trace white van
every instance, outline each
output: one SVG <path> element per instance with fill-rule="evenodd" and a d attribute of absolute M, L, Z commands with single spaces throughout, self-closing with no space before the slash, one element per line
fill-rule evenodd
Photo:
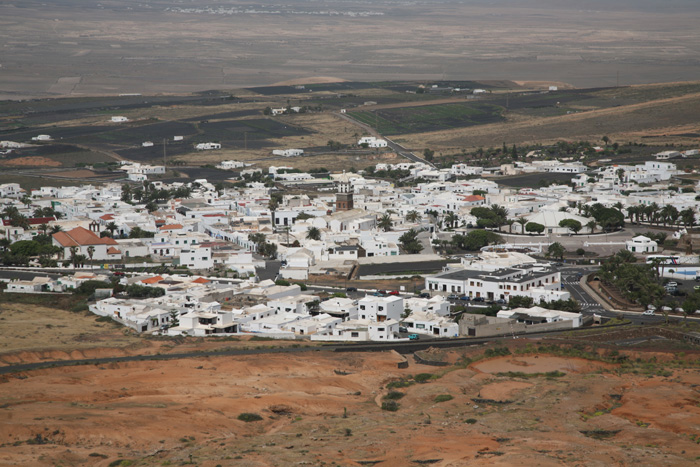
<path fill-rule="evenodd" d="M 655 311 L 650 309 L 646 310 L 641 314 L 644 315 L 651 316 L 655 315 Z"/>

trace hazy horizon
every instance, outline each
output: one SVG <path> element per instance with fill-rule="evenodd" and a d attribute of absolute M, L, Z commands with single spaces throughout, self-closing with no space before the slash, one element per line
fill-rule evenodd
<path fill-rule="evenodd" d="M 696 1 L 674 0 L 662 4 L 649 0 L 478 0 L 417 2 L 394 0 L 361 1 L 355 0 L 270 2 L 155 0 L 107 0 L 87 3 L 76 0 L 25 0 L 0 4 L 0 39 L 3 49 L 0 65 L 0 97 L 8 97 L 180 92 L 260 86 L 288 80 L 324 76 L 363 81 L 386 80 L 526 80 L 565 82 L 581 88 L 619 84 L 632 84 L 693 80 L 700 76 L 700 33 L 695 24 L 700 8 Z"/>

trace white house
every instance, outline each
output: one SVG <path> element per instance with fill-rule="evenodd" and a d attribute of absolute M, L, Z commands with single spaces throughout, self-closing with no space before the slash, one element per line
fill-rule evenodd
<path fill-rule="evenodd" d="M 358 315 L 360 320 L 368 320 L 374 322 L 381 322 L 389 319 L 400 320 L 404 310 L 403 298 L 396 296 L 391 296 L 381 297 L 368 295 L 358 301 Z"/>
<path fill-rule="evenodd" d="M 213 267 L 214 263 L 210 247 L 204 247 L 199 245 L 180 250 L 180 256 L 179 254 L 180 264 L 192 269 L 208 269 Z"/>
<path fill-rule="evenodd" d="M 388 146 L 388 142 L 383 139 L 379 139 L 375 137 L 370 136 L 368 137 L 364 137 L 360 138 L 358 142 L 358 147 L 365 144 L 371 148 L 383 148 Z"/>
<path fill-rule="evenodd" d="M 217 143 L 209 142 L 206 143 L 200 143 L 195 146 L 196 151 L 197 150 L 212 150 L 221 149 L 221 144 Z"/>
<path fill-rule="evenodd" d="M 633 253 L 654 253 L 658 251 L 658 246 L 657 242 L 643 235 L 640 235 L 635 237 L 631 240 L 626 241 L 626 249 Z"/>
<path fill-rule="evenodd" d="M 284 157 L 296 157 L 301 156 L 304 154 L 304 150 L 300 149 L 287 149 L 283 150 L 273 150 L 271 154 Z"/>
<path fill-rule="evenodd" d="M 127 122 L 130 120 L 126 117 L 122 116 L 112 116 L 111 118 L 111 122 L 114 123 L 122 123 Z"/>

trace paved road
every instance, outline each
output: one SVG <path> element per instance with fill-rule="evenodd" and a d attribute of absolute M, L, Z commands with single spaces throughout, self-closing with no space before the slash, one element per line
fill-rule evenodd
<path fill-rule="evenodd" d="M 38 276 L 43 277 L 48 277 L 52 279 L 57 279 L 62 276 L 59 274 L 46 273 L 38 270 L 36 272 L 30 271 L 1 270 L 0 271 L 0 279 L 17 280 L 23 280 L 30 281 Z"/>

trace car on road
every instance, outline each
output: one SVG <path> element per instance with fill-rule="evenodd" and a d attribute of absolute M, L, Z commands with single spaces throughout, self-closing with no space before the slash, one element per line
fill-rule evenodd
<path fill-rule="evenodd" d="M 466 295 L 465 296 L 459 297 L 459 300 L 465 301 L 469 301 L 470 299 L 470 297 Z"/>
<path fill-rule="evenodd" d="M 408 332 L 407 328 L 403 326 L 399 326 L 399 332 L 402 333 L 406 333 Z"/>
<path fill-rule="evenodd" d="M 650 309 L 643 311 L 642 315 L 651 316 L 655 315 L 655 311 Z"/>
<path fill-rule="evenodd" d="M 356 292 L 359 290 L 355 287 L 347 287 L 346 290 L 346 292 Z"/>
<path fill-rule="evenodd" d="M 409 334 L 408 338 L 410 339 L 408 340 L 418 340 L 419 338 L 420 337 L 416 334 Z"/>
<path fill-rule="evenodd" d="M 482 297 L 474 297 L 472 300 L 475 302 L 483 302 L 486 300 Z"/>
<path fill-rule="evenodd" d="M 117 276 L 125 276 L 125 273 L 120 271 L 114 271 L 113 270 L 112 275 Z"/>
<path fill-rule="evenodd" d="M 495 303 L 502 305 L 508 304 L 506 303 L 508 302 L 504 299 L 497 299 Z"/>
<path fill-rule="evenodd" d="M 395 296 L 399 296 L 400 294 L 400 292 L 396 290 L 393 290 L 388 292 L 388 295 Z"/>
<path fill-rule="evenodd" d="M 671 281 L 666 284 L 667 287 L 672 287 L 676 288 L 678 287 L 678 283 L 674 281 Z"/>
<path fill-rule="evenodd" d="M 459 299 L 459 295 L 455 294 L 451 294 L 447 296 L 448 301 L 449 300 L 457 300 Z"/>
<path fill-rule="evenodd" d="M 419 298 L 431 298 L 431 297 L 430 293 L 426 292 L 425 292 L 418 294 Z"/>

